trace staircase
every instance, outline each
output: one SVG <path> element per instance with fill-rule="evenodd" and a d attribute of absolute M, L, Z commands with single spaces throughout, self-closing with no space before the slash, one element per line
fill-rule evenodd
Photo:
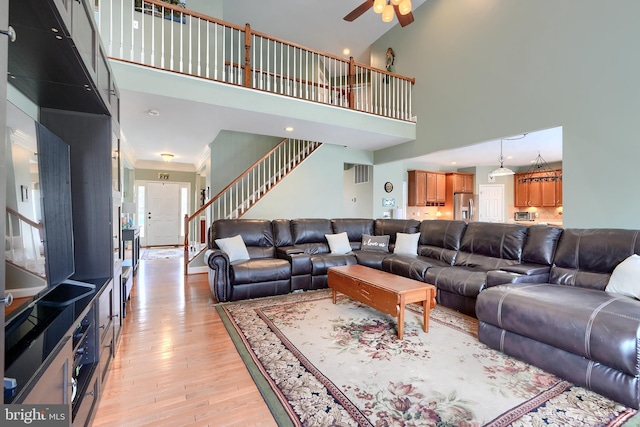
<path fill-rule="evenodd" d="M 206 232 L 212 222 L 221 219 L 231 219 L 240 218 L 253 206 L 315 151 L 323 143 L 293 139 L 284 139 L 275 147 L 271 150 L 190 216 L 185 216 L 184 261 L 184 271 L 187 275 L 189 263 L 207 249 L 207 245 L 202 243 L 207 239 Z M 199 219 L 205 218 L 204 225 Z"/>
<path fill-rule="evenodd" d="M 43 227 L 41 222 L 36 222 L 8 207 L 6 208 L 7 222 L 7 227 L 5 235 L 5 260 L 6 264 L 11 265 L 17 269 L 40 279 L 46 279 L 43 239 Z"/>

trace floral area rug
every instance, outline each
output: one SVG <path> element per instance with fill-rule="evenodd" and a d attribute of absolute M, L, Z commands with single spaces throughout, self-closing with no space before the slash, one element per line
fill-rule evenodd
<path fill-rule="evenodd" d="M 432 309 L 429 333 L 422 332 L 421 306 L 413 305 L 406 310 L 404 340 L 398 340 L 395 319 L 339 294 L 337 305 L 332 303 L 330 289 L 216 305 L 217 309 L 279 424 L 314 426 L 545 426 L 618 426 L 627 423 L 637 412 L 487 347 L 477 340 L 477 320 L 443 307 Z"/>

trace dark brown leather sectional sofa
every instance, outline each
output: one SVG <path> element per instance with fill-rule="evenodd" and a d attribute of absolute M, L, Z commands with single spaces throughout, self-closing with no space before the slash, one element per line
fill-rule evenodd
<path fill-rule="evenodd" d="M 220 302 L 283 294 L 301 290 L 319 289 L 327 286 L 327 271 L 330 267 L 357 263 L 436 285 L 438 303 L 477 317 L 479 321 L 479 341 L 631 407 L 640 408 L 640 300 L 604 292 L 614 268 L 632 254 L 640 254 L 640 231 L 612 229 L 562 229 L 557 227 L 453 221 L 448 220 L 336 219 L 245 220 L 216 220 L 209 231 L 209 282 L 215 298 Z M 215 239 L 241 235 L 249 253 L 250 260 L 229 263 L 229 257 L 215 245 Z M 397 232 L 420 233 L 416 255 L 393 254 Z M 363 234 L 390 236 L 389 252 L 360 250 Z M 325 235 L 346 232 L 353 252 L 345 254 L 331 254 Z"/>

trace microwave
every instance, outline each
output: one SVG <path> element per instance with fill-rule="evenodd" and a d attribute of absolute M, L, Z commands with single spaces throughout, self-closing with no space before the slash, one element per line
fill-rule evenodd
<path fill-rule="evenodd" d="M 534 212 L 529 212 L 526 211 L 522 212 L 515 212 L 514 215 L 514 220 L 517 221 L 534 221 L 536 218 L 536 213 Z"/>

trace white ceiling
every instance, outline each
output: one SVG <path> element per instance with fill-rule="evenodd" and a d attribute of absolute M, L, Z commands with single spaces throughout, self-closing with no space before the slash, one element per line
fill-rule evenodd
<path fill-rule="evenodd" d="M 121 129 L 130 151 L 130 158 L 144 163 L 159 161 L 159 152 L 170 152 L 176 156 L 172 162 L 174 168 L 195 169 L 208 145 L 222 129 L 277 136 L 284 128 L 275 115 L 257 115 L 248 119 L 245 112 L 241 114 L 214 106 L 130 90 L 121 89 Z M 252 29 L 317 50 L 341 56 L 344 48 L 350 48 L 353 58 L 368 63 L 369 45 L 398 23 L 396 19 L 390 23 L 383 23 L 379 15 L 370 10 L 352 22 L 345 22 L 342 18 L 365 0 L 308 0 L 304 1 L 278 0 L 223 0 L 224 20 L 241 25 L 250 24 Z M 514 157 L 505 161 L 505 165 L 520 166 L 527 164 L 540 153 L 548 163 L 561 160 L 561 130 L 531 133 L 522 141 L 504 141 L 504 155 Z M 472 166 L 497 165 L 499 154 L 499 139 L 460 149 L 436 153 L 413 160 L 448 168 L 459 168 Z M 371 134 L 354 136 L 349 129 L 338 129 L 331 127 L 333 140 L 351 140 L 360 142 L 352 148 L 376 150 L 383 147 Z M 313 128 L 314 137 L 293 136 L 298 138 L 320 140 L 327 129 Z M 160 117 L 153 117 L 146 114 L 149 109 L 161 111 Z M 427 0 L 412 0 L 414 11 Z M 375 146 L 363 147 L 362 141 L 370 141 Z M 421 25 L 417 19 L 410 25 Z M 345 133 L 336 138 L 336 131 Z M 387 146 L 394 141 L 386 141 Z"/>

